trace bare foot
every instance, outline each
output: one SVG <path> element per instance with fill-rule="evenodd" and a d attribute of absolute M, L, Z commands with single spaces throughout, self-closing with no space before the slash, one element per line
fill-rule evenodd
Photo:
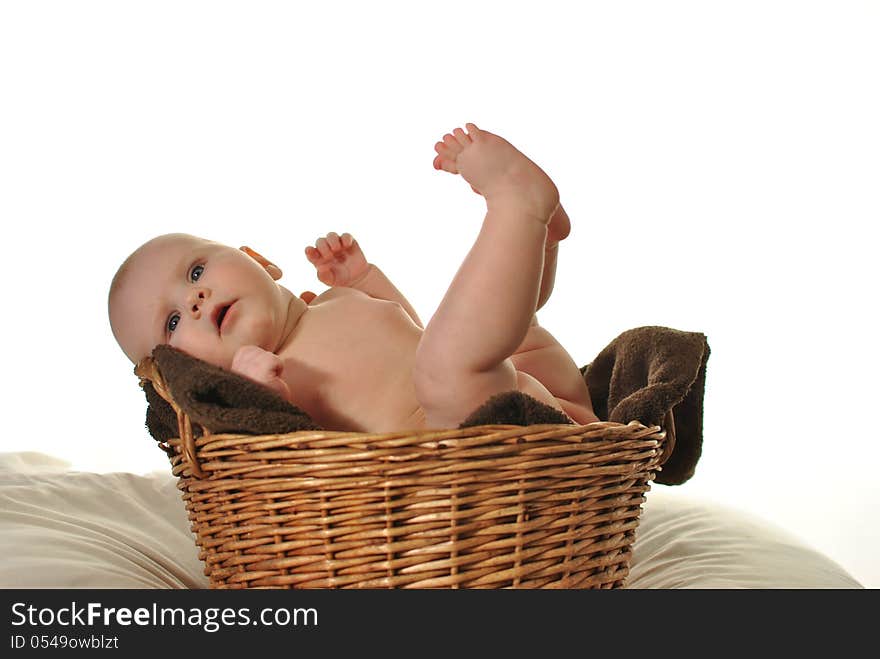
<path fill-rule="evenodd" d="M 555 231 L 557 235 L 566 234 L 567 214 L 558 215 L 559 197 L 557 188 L 543 170 L 503 138 L 468 123 L 466 132 L 458 127 L 435 145 L 434 167 L 463 177 L 473 189 L 485 198 L 488 207 L 512 206 L 544 224 L 550 223 L 552 218 L 556 219 Z"/>

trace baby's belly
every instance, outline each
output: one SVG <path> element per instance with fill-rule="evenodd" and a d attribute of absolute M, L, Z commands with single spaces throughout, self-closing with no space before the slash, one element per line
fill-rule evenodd
<path fill-rule="evenodd" d="M 371 370 L 376 364 L 372 358 L 361 372 L 365 374 L 364 378 L 347 386 L 340 386 L 330 397 L 330 404 L 344 415 L 343 423 L 346 427 L 360 432 L 383 433 L 424 427 L 425 418 L 416 398 L 412 375 L 413 359 L 404 357 L 399 351 L 389 351 L 379 370 Z M 380 356 L 382 351 L 377 351 L 372 357 Z"/>

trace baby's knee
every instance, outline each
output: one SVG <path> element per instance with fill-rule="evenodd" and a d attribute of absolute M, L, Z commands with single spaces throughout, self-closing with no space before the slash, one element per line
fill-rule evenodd
<path fill-rule="evenodd" d="M 454 428 L 467 416 L 460 411 L 460 403 L 455 396 L 456 388 L 446 374 L 426 368 L 424 364 L 414 366 L 413 373 L 413 382 L 417 401 L 425 416 L 427 427 L 432 428 Z"/>
<path fill-rule="evenodd" d="M 456 378 L 453 374 L 447 361 L 443 357 L 443 351 L 435 349 L 429 344 L 422 342 L 416 352 L 412 376 L 416 396 L 420 405 L 425 409 L 445 406 L 450 395 L 450 391 L 454 390 L 454 382 Z"/>
<path fill-rule="evenodd" d="M 417 352 L 415 365 L 413 371 L 413 381 L 418 402 L 429 418 L 437 419 L 441 418 L 456 425 L 493 395 L 515 389 L 517 380 L 515 368 L 510 360 L 505 360 L 490 370 L 474 370 L 447 352 L 423 350 Z"/>

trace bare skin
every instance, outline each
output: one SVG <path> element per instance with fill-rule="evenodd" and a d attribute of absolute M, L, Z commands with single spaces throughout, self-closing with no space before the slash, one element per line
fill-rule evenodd
<path fill-rule="evenodd" d="M 478 238 L 465 259 L 419 343 L 415 374 L 416 390 L 430 426 L 446 427 L 459 421 L 473 409 L 472 400 L 483 400 L 498 392 L 517 389 L 562 410 L 580 424 L 595 421 L 586 387 L 574 362 L 550 334 L 538 326 L 534 312 L 544 304 L 552 289 L 558 243 L 571 231 L 567 214 L 560 208 L 557 188 L 541 169 L 504 139 L 467 123 L 468 133 L 459 128 L 436 144 L 435 168 L 461 175 L 486 201 L 487 212 Z"/>
<path fill-rule="evenodd" d="M 351 235 L 331 233 L 305 249 L 320 281 L 331 288 L 319 295 L 308 292 L 296 296 L 279 284 L 281 269 L 248 247 L 240 250 L 180 234 L 155 238 L 135 252 L 110 292 L 110 321 L 117 340 L 133 363 L 149 354 L 155 344 L 166 343 L 267 385 L 301 408 L 326 429 L 369 432 L 454 427 L 492 394 L 517 389 L 566 412 L 577 424 L 595 421 L 586 385 L 571 357 L 534 317 L 553 290 L 558 242 L 568 235 L 571 223 L 558 201 L 557 190 L 545 173 L 505 140 L 468 123 L 468 133 L 458 128 L 435 145 L 434 167 L 461 176 L 486 199 L 487 211 L 480 234 L 426 328 L 410 304 L 377 266 L 370 264 Z"/>

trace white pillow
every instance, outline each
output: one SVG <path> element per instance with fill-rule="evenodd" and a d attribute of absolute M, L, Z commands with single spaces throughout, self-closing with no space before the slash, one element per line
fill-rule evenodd
<path fill-rule="evenodd" d="M 39 453 L 0 454 L 0 588 L 204 588 L 208 586 L 175 480 L 169 473 L 140 476 L 126 473 L 98 474 L 68 471 L 66 463 Z M 728 509 L 688 499 L 682 490 L 671 491 L 656 485 L 648 495 L 637 536 L 628 587 L 639 588 L 860 588 L 860 584 L 828 558 L 800 543 L 772 526 Z"/>
<path fill-rule="evenodd" d="M 66 471 L 64 462 L 39 454 L 0 454 L 0 588 L 199 588 L 208 586 L 174 477 L 162 474 L 144 476 L 122 473 L 101 474 Z"/>
<path fill-rule="evenodd" d="M 863 588 L 860 584 L 840 566 L 824 555 L 806 546 L 790 534 L 767 522 L 737 510 L 688 498 L 685 486 L 672 488 L 655 484 L 647 494 L 634 548 L 630 574 L 627 585 L 631 588 L 705 588 L 721 589 L 738 588 Z"/>

